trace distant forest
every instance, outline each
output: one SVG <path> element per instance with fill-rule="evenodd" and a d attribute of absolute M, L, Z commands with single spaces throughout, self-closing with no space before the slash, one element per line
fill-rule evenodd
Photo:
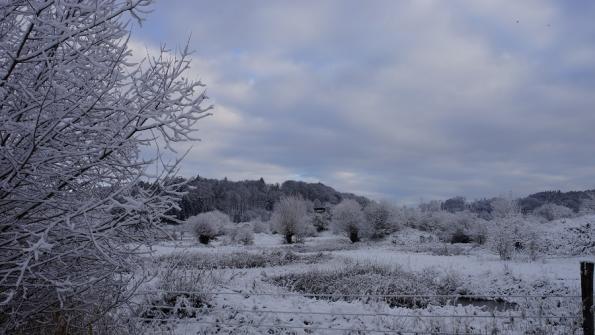
<path fill-rule="evenodd" d="M 179 204 L 180 209 L 172 210 L 171 214 L 182 220 L 200 213 L 218 210 L 229 215 L 234 222 L 243 222 L 256 219 L 268 220 L 275 204 L 282 196 L 297 195 L 311 202 L 313 207 L 331 207 L 346 199 L 354 199 L 363 206 L 370 202 L 368 198 L 350 193 L 343 193 L 321 183 L 310 183 L 299 181 L 286 181 L 281 184 L 267 184 L 263 178 L 256 180 L 231 181 L 226 178 L 222 180 L 205 178 L 198 176 L 189 180 L 178 178 L 175 182 L 187 182 L 180 190 L 186 192 Z M 595 207 L 595 190 L 565 192 L 557 191 L 547 191 L 535 193 L 515 200 L 522 213 L 530 214 L 536 209 L 545 204 L 553 204 L 566 207 L 577 213 L 585 206 Z M 456 212 L 465 210 L 475 213 L 480 217 L 489 218 L 492 211 L 492 202 L 495 198 L 489 198 L 468 201 L 463 197 L 455 197 L 438 202 L 441 209 L 451 212 Z"/>
<path fill-rule="evenodd" d="M 286 181 L 281 184 L 266 184 L 263 178 L 256 180 L 230 181 L 226 178 L 222 180 L 204 178 L 197 176 L 186 183 L 182 190 L 187 192 L 179 204 L 180 209 L 172 212 L 179 219 L 184 219 L 197 214 L 214 210 L 218 210 L 229 215 L 234 222 L 243 222 L 255 219 L 267 220 L 274 205 L 282 196 L 297 195 L 312 202 L 313 207 L 337 205 L 343 199 L 354 199 L 364 206 L 371 201 L 365 197 L 352 194 L 339 192 L 332 188 L 321 183 L 308 183 L 300 181 Z"/>
<path fill-rule="evenodd" d="M 554 191 L 544 191 L 529 195 L 525 197 L 513 200 L 523 214 L 531 214 L 537 209 L 547 204 L 566 207 L 576 213 L 583 209 L 591 211 L 595 210 L 595 190 L 576 191 L 562 192 L 558 190 Z M 440 203 L 441 209 L 451 212 L 456 212 L 466 210 L 475 213 L 480 217 L 489 219 L 493 210 L 493 205 L 495 198 L 488 199 L 486 198 L 467 202 L 464 197 L 459 196 L 448 199 Z"/>
<path fill-rule="evenodd" d="M 587 203 L 591 204 L 595 198 L 595 190 L 577 191 L 562 192 L 558 190 L 559 191 L 546 191 L 533 194 L 519 200 L 519 205 L 523 213 L 529 213 L 543 204 L 550 203 L 570 208 L 576 213 Z"/>

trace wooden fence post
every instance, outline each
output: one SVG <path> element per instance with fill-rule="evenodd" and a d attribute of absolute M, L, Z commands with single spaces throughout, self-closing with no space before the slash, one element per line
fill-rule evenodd
<path fill-rule="evenodd" d="M 581 262 L 581 288 L 582 302 L 583 324 L 583 329 L 584 335 L 594 335 L 594 323 L 593 300 L 593 284 L 594 262 Z"/>

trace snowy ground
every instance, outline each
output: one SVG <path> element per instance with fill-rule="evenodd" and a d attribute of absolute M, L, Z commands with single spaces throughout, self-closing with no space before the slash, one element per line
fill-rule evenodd
<path fill-rule="evenodd" d="M 227 245 L 217 242 L 204 247 L 188 237 L 182 241 L 167 241 L 153 247 L 147 259 L 158 267 L 165 267 L 166 276 L 162 273 L 142 289 L 145 294 L 137 299 L 141 310 L 150 306 L 165 306 L 160 313 L 140 314 L 143 333 L 210 334 L 366 334 L 370 333 L 425 334 L 433 333 L 480 334 L 579 334 L 579 297 L 579 261 L 593 257 L 544 256 L 536 261 L 522 260 L 503 261 L 483 247 L 464 245 L 442 245 L 436 242 L 421 246 L 418 242 L 420 232 L 408 229 L 396 237 L 377 242 L 364 242 L 353 245 L 344 238 L 329 234 L 309 238 L 301 245 L 283 245 L 279 235 L 256 234 L 254 246 Z M 270 279 L 279 276 L 317 271 L 337 271 L 353 265 L 360 266 L 376 264 L 412 273 L 421 273 L 430 268 L 434 275 L 456 278 L 457 294 L 474 295 L 523 296 L 488 302 L 470 302 L 451 299 L 439 304 L 430 304 L 421 308 L 391 307 L 379 297 L 356 298 L 346 301 L 336 297 L 332 301 L 307 297 L 289 287 L 279 287 Z M 204 304 L 192 304 L 185 300 L 191 295 L 173 294 L 174 299 L 164 299 L 158 291 L 163 289 L 163 278 L 178 278 L 177 271 L 185 276 L 189 272 L 198 273 L 191 282 L 169 287 L 182 287 L 186 291 L 198 291 Z M 202 260 L 210 257 L 271 259 L 277 265 L 248 268 L 204 269 Z M 165 266 L 180 253 L 186 255 L 184 259 L 197 260 L 180 267 Z M 173 306 L 199 306 L 201 310 L 187 309 L 196 314 L 175 314 Z M 455 255 L 441 255 L 426 251 L 450 247 Z M 545 318 L 553 315 L 571 317 L 563 320 Z M 551 296 L 547 298 L 528 297 L 536 295 Z M 369 287 L 374 287 L 374 282 L 368 282 Z"/>

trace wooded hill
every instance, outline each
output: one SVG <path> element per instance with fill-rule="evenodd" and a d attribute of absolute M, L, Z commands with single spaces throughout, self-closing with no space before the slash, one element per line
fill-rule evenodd
<path fill-rule="evenodd" d="M 182 199 L 179 210 L 173 211 L 177 218 L 182 219 L 201 213 L 216 210 L 227 213 L 234 222 L 242 222 L 254 219 L 268 219 L 275 203 L 283 196 L 292 195 L 297 195 L 312 202 L 314 207 L 329 205 L 334 205 L 347 198 L 356 200 L 363 205 L 367 204 L 370 200 L 362 196 L 341 192 L 321 183 L 308 183 L 300 181 L 286 181 L 281 184 L 266 184 L 263 178 L 256 180 L 231 181 L 226 178 L 222 180 L 203 178 L 199 176 L 188 181 L 182 190 L 188 192 Z"/>
<path fill-rule="evenodd" d="M 535 193 L 523 198 L 519 199 L 519 206 L 524 213 L 528 213 L 544 204 L 549 203 L 567 207 L 571 209 L 575 212 L 579 212 L 579 210 L 594 199 L 595 199 L 595 190 L 576 191 L 562 192 L 558 190 L 556 191 L 547 191 Z"/>

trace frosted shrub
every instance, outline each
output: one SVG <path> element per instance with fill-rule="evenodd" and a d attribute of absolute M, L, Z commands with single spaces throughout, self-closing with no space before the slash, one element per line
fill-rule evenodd
<path fill-rule="evenodd" d="M 312 223 L 311 217 L 307 218 L 308 222 L 304 225 L 302 233 L 298 235 L 296 235 L 296 241 L 299 242 L 304 242 L 305 238 L 308 237 L 312 237 L 317 236 L 318 232 L 316 228 Z"/>
<path fill-rule="evenodd" d="M 251 222 L 254 233 L 269 233 L 270 231 L 270 224 L 269 222 L 265 222 L 261 220 L 256 220 Z"/>
<path fill-rule="evenodd" d="M 448 227 L 452 225 L 454 221 L 455 214 L 445 211 L 426 212 L 422 212 L 418 210 L 413 210 L 408 212 L 411 216 L 409 220 L 414 223 L 412 227 L 419 229 L 423 231 L 434 232 L 438 234 L 441 239 L 444 239 L 444 234 L 440 233 L 444 231 L 444 227 Z"/>
<path fill-rule="evenodd" d="M 181 197 L 180 183 L 173 182 L 171 176 L 180 160 L 166 163 L 176 156 L 173 144 L 195 139 L 193 131 L 197 122 L 209 114 L 201 82 L 192 80 L 188 48 L 181 48 L 179 54 L 162 48 L 143 61 L 131 59 L 130 32 L 137 30 L 128 23 L 132 19 L 142 20 L 152 0 L 20 1 L 0 1 L 0 197 L 0 265 L 0 334 L 71 334 L 88 331 L 88 327 L 110 314 L 110 309 L 125 305 L 136 285 L 130 282 L 139 268 L 136 245 L 154 241 L 156 228 L 166 220 L 175 220 L 170 213 Z"/>
<path fill-rule="evenodd" d="M 494 220 L 492 228 L 489 235 L 488 244 L 491 249 L 497 253 L 502 260 L 510 260 L 516 255 L 523 254 L 527 254 L 531 260 L 535 260 L 539 254 L 540 248 L 540 236 L 536 230 L 532 229 L 528 223 L 524 221 L 522 217 L 518 216 L 513 216 L 500 219 Z"/>
<path fill-rule="evenodd" d="M 468 243 L 472 242 L 472 238 L 461 228 L 458 228 L 451 233 L 448 239 L 450 243 Z"/>
<path fill-rule="evenodd" d="M 448 226 L 443 226 L 442 228 L 444 232 L 445 241 L 452 243 L 469 243 L 476 241 L 473 239 L 475 227 L 484 220 L 478 218 L 475 214 L 468 211 L 461 211 L 463 212 L 458 212 L 452 215 L 452 220 Z"/>
<path fill-rule="evenodd" d="M 219 234 L 219 227 L 214 224 L 213 222 L 205 220 L 198 220 L 193 223 L 193 230 L 194 234 L 200 243 L 207 244 Z"/>
<path fill-rule="evenodd" d="M 332 223 L 334 231 L 344 233 L 348 236 L 351 242 L 358 242 L 363 236 L 367 236 L 370 231 L 368 223 L 363 213 L 360 205 L 354 200 L 350 199 L 346 199 L 334 207 L 332 213 Z"/>
<path fill-rule="evenodd" d="M 229 225 L 230 221 L 227 215 L 218 211 L 211 211 L 213 212 L 202 213 L 187 219 L 187 222 L 190 226 L 196 238 L 203 244 L 207 244 L 217 236 L 221 234 L 225 226 Z"/>
<path fill-rule="evenodd" d="M 574 213 L 571 209 L 567 207 L 549 203 L 547 203 L 535 209 L 533 212 L 534 215 L 541 217 L 548 221 L 552 221 L 557 219 L 566 218 L 572 217 Z"/>
<path fill-rule="evenodd" d="M 580 225 L 565 228 L 554 235 L 546 236 L 542 245 L 545 250 L 550 254 L 563 255 L 595 255 L 595 233 L 594 224 L 591 222 L 587 222 Z"/>
<path fill-rule="evenodd" d="M 159 270 L 157 274 L 156 290 L 161 291 L 156 297 L 151 296 L 146 303 L 137 313 L 141 318 L 163 318 L 174 316 L 181 318 L 196 316 L 196 308 L 206 307 L 210 306 L 209 302 L 213 298 L 210 294 L 222 281 L 221 276 L 209 269 L 200 269 L 185 261 L 191 254 L 179 253 L 181 254 L 173 254 L 159 258 Z"/>
<path fill-rule="evenodd" d="M 216 223 L 217 226 L 222 227 L 223 227 L 232 223 L 230 218 L 229 215 L 217 210 L 216 210 L 208 212 L 199 214 L 199 215 L 203 215 L 209 217 L 209 220 L 211 220 Z"/>
<path fill-rule="evenodd" d="M 323 213 L 315 213 L 312 218 L 312 224 L 315 228 L 317 232 L 320 232 L 328 230 L 331 221 L 330 214 L 327 210 Z"/>
<path fill-rule="evenodd" d="M 487 223 L 486 221 L 482 219 L 478 219 L 472 226 L 469 230 L 468 232 L 471 236 L 472 240 L 478 244 L 482 245 L 487 242 L 488 234 L 488 230 Z"/>
<path fill-rule="evenodd" d="M 477 238 L 482 242 L 484 239 L 481 234 L 482 229 L 480 227 L 485 221 L 479 218 L 474 214 L 468 211 L 462 211 L 453 213 L 445 211 L 437 211 L 439 212 L 424 213 L 420 221 L 420 225 L 424 227 L 423 230 L 435 232 L 441 241 L 451 243 L 463 243 L 478 242 Z"/>
<path fill-rule="evenodd" d="M 233 242 L 239 243 L 245 245 L 250 245 L 254 244 L 254 234 L 253 229 L 250 224 L 244 224 L 238 227 L 237 227 L 232 239 Z"/>
<path fill-rule="evenodd" d="M 429 230 L 424 225 L 423 221 L 423 217 L 430 216 L 432 212 L 423 212 L 421 209 L 413 207 L 402 206 L 395 209 L 395 216 L 397 221 L 401 226 L 405 226 L 425 231 Z"/>
<path fill-rule="evenodd" d="M 281 198 L 275 205 L 271 220 L 274 226 L 276 232 L 284 236 L 284 241 L 289 244 L 293 243 L 295 238 L 297 242 L 307 234 L 310 223 L 307 212 L 307 203 L 300 197 L 291 196 Z"/>
<path fill-rule="evenodd" d="M 379 239 L 389 235 L 398 230 L 398 225 L 396 219 L 396 210 L 388 202 L 370 202 L 364 209 L 364 213 L 371 232 L 371 238 L 375 239 Z"/>
<path fill-rule="evenodd" d="M 540 249 L 540 245 L 541 239 L 539 235 L 536 231 L 532 230 L 526 234 L 526 242 L 524 246 L 527 255 L 529 256 L 530 260 L 535 261 L 538 257 Z"/>
<path fill-rule="evenodd" d="M 513 241 L 514 237 L 513 234 L 505 230 L 502 230 L 490 239 L 490 245 L 493 250 L 496 251 L 499 256 L 501 260 L 511 260 L 514 249 L 514 245 Z"/>

